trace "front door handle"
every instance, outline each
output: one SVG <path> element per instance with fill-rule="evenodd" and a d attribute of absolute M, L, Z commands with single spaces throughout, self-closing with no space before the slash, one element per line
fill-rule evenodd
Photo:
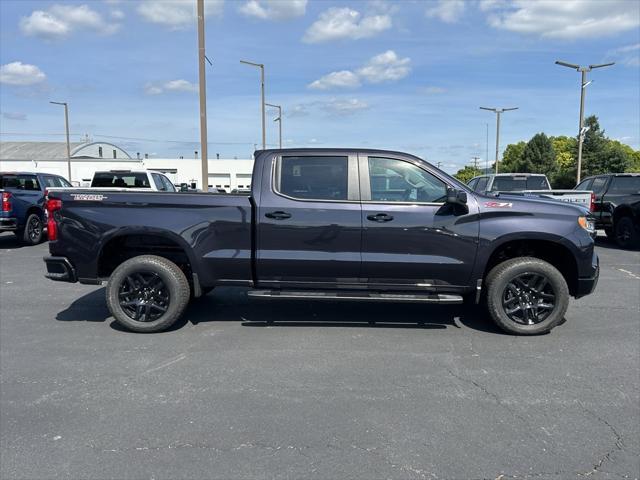
<path fill-rule="evenodd" d="M 281 211 L 277 211 L 273 212 L 265 213 L 265 217 L 272 219 L 280 220 L 287 219 L 291 217 L 291 214 Z"/>
<path fill-rule="evenodd" d="M 368 215 L 367 218 L 368 220 L 378 222 L 387 222 L 393 220 L 394 217 L 385 213 L 380 213 L 373 215 Z"/>

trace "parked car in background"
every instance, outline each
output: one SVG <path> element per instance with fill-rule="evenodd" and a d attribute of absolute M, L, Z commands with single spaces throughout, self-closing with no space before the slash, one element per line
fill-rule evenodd
<path fill-rule="evenodd" d="M 167 176 L 162 173 L 144 170 L 111 170 L 107 171 L 96 171 L 91 182 L 91 188 L 98 188 L 137 189 L 155 191 L 176 192 L 176 188 Z"/>
<path fill-rule="evenodd" d="M 578 191 L 574 189 L 563 190 L 559 189 L 553 190 L 546 176 L 542 174 L 524 173 L 505 173 L 501 174 L 490 174 L 475 177 L 468 182 L 469 187 L 478 193 L 491 194 L 506 193 L 528 195 L 537 195 L 552 198 L 561 201 L 579 205 L 591 210 L 593 206 L 593 199 L 592 192 L 587 190 Z"/>
<path fill-rule="evenodd" d="M 609 238 L 615 240 L 618 245 L 624 248 L 640 246 L 640 173 L 615 173 L 592 176 L 583 180 L 576 186 L 577 190 L 591 189 L 594 194 L 594 215 L 597 228 L 603 229 Z"/>
<path fill-rule="evenodd" d="M 499 198 L 474 193 L 466 186 L 420 158 L 398 152 L 360 149 L 288 149 L 256 151 L 250 194 L 185 193 L 173 196 L 143 191 L 55 190 L 49 196 L 50 257 L 45 258 L 48 279 L 60 281 L 100 284 L 107 280 L 106 302 L 116 321 L 130 330 L 142 332 L 162 331 L 177 321 L 189 301 L 217 286 L 252 287 L 249 296 L 267 299 L 281 299 L 452 304 L 479 301 L 484 294 L 489 315 L 500 328 L 515 334 L 540 334 L 561 324 L 571 296 L 579 298 L 594 291 L 600 268 L 590 233 L 594 230 L 581 207 L 544 198 L 502 194 Z"/>
<path fill-rule="evenodd" d="M 0 192 L 2 203 L 0 214 L 0 232 L 11 231 L 26 244 L 33 245 L 41 242 L 44 237 L 45 223 L 45 192 L 48 188 L 63 187 L 67 188 L 72 187 L 71 183 L 61 176 L 51 174 L 24 172 L 0 172 Z"/>

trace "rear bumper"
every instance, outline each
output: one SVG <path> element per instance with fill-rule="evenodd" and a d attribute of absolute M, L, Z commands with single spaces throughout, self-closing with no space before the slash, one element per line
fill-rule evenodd
<path fill-rule="evenodd" d="M 0 218 L 0 232 L 3 231 L 13 231 L 17 230 L 18 226 L 17 224 L 17 220 L 18 219 L 9 217 L 10 218 Z"/>
<path fill-rule="evenodd" d="M 590 294 L 594 291 L 597 285 L 599 277 L 599 259 L 596 253 L 594 251 L 592 263 L 593 273 L 590 277 L 582 277 L 578 278 L 578 281 L 575 298 L 579 298 Z"/>
<path fill-rule="evenodd" d="M 44 258 L 47 270 L 45 277 L 56 281 L 61 281 L 74 283 L 77 282 L 76 273 L 74 267 L 66 257 L 49 256 Z"/>

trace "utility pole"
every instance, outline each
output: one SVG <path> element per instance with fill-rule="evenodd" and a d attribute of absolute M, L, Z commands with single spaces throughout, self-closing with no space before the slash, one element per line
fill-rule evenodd
<path fill-rule="evenodd" d="M 208 193 L 208 151 L 206 101 L 206 83 L 205 60 L 205 36 L 204 13 L 204 0 L 197 0 L 198 41 L 199 75 L 200 123 L 201 151 L 201 172 L 202 190 Z"/>
<path fill-rule="evenodd" d="M 489 139 L 489 125 L 490 124 L 486 123 L 486 145 L 485 164 L 485 175 L 489 171 L 488 167 L 488 163 Z"/>
<path fill-rule="evenodd" d="M 260 68 L 261 74 L 261 104 L 262 126 L 262 146 L 263 150 L 266 149 L 266 131 L 265 108 L 265 83 L 264 64 L 261 64 L 243 60 L 240 60 L 240 64 L 241 63 L 253 66 Z"/>
<path fill-rule="evenodd" d="M 266 107 L 267 106 L 278 109 L 278 116 L 274 121 L 279 123 L 279 149 L 282 149 L 282 107 L 279 105 L 277 105 L 266 103 Z"/>
<path fill-rule="evenodd" d="M 66 141 L 67 158 L 68 174 L 68 179 L 71 183 L 71 163 L 70 142 L 69 131 L 68 108 L 68 104 L 65 102 L 57 102 L 51 101 L 48 103 L 64 106 L 65 119 Z"/>
<path fill-rule="evenodd" d="M 439 161 L 437 163 L 437 168 L 440 169 L 441 169 L 441 165 L 442 163 L 443 162 Z"/>
<path fill-rule="evenodd" d="M 495 165 L 496 175 L 498 172 L 499 146 L 500 124 L 500 117 L 503 112 L 514 110 L 516 110 L 520 107 L 502 108 L 498 108 L 480 107 L 480 109 L 496 112 L 496 138 L 495 161 Z"/>
<path fill-rule="evenodd" d="M 585 66 L 581 66 L 561 61 L 556 61 L 555 64 L 574 69 L 581 73 L 581 87 L 580 104 L 579 119 L 578 142 L 578 148 L 577 171 L 576 184 L 580 183 L 581 176 L 582 153 L 584 138 L 587 130 L 584 126 L 584 107 L 586 87 L 592 82 L 587 80 L 587 73 L 594 69 L 615 65 L 615 62 Z"/>
<path fill-rule="evenodd" d="M 474 164 L 474 169 L 478 170 L 478 161 L 482 157 L 476 156 L 471 157 L 471 158 Z"/>

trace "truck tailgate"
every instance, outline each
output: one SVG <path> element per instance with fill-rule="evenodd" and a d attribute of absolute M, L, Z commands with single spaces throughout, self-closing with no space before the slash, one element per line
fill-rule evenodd
<path fill-rule="evenodd" d="M 561 201 L 579 205 L 589 209 L 591 208 L 592 198 L 592 191 L 583 191 L 567 189 L 568 190 L 528 190 L 522 193 L 529 194 L 533 194 L 547 197 Z"/>

